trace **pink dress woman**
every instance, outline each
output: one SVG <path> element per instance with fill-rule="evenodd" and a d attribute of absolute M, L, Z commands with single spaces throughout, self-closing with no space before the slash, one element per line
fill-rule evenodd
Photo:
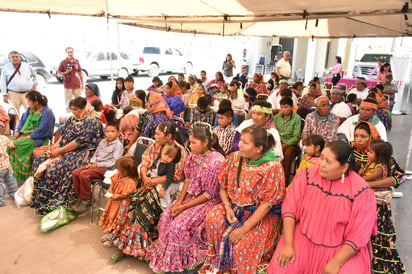
<path fill-rule="evenodd" d="M 349 175 L 345 177 L 343 184 L 340 179 L 333 181 L 328 180 L 320 176 L 318 166 L 313 166 L 298 173 L 291 185 L 282 206 L 282 217 L 293 217 L 296 221 L 294 240 L 295 261 L 288 264 L 287 268 L 280 268 L 276 262 L 276 258 L 284 244 L 282 235 L 268 269 L 268 274 L 289 273 L 307 273 L 313 274 L 322 273 L 325 266 L 345 243 L 358 252 L 342 266 L 339 273 L 344 274 L 360 273 L 371 274 L 372 251 L 370 239 L 371 235 L 376 233 L 376 203 L 373 191 L 361 177 L 353 171 L 349 171 Z"/>
<path fill-rule="evenodd" d="M 186 270 L 191 270 L 195 268 L 204 261 L 207 251 L 207 241 L 205 231 L 205 218 L 210 209 L 220 201 L 219 196 L 219 190 L 218 173 L 224 162 L 224 157 L 218 151 L 209 151 L 202 155 L 198 154 L 191 154 L 184 170 L 186 179 L 190 181 L 186 197 L 183 204 L 190 202 L 200 195 L 205 194 L 209 199 L 208 201 L 188 209 L 179 214 L 175 219 L 172 215 L 171 210 L 174 204 L 173 202 L 163 213 L 158 224 L 159 239 L 147 248 L 147 258 L 150 262 L 149 266 L 155 273 L 172 272 L 182 272 Z"/>

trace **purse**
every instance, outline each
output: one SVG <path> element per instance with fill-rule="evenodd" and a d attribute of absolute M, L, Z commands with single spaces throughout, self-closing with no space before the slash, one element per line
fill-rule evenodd
<path fill-rule="evenodd" d="M 69 223 L 75 219 L 76 219 L 76 216 L 71 209 L 69 209 L 63 206 L 59 206 L 58 208 L 50 212 L 43 217 L 40 223 L 40 227 L 39 227 L 41 232 L 48 232 Z"/>

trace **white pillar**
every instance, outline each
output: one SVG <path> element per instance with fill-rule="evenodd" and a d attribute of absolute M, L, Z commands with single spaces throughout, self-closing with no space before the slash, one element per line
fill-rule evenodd
<path fill-rule="evenodd" d="M 315 65 L 316 53 L 316 49 L 317 41 L 318 40 L 314 39 L 315 40 L 309 39 L 308 43 L 307 54 L 307 58 L 305 72 L 305 80 L 304 84 L 307 85 L 308 85 L 309 81 L 313 78 L 314 74 Z"/>

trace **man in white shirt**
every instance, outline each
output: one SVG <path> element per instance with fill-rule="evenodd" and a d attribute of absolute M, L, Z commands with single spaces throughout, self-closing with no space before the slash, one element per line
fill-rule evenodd
<path fill-rule="evenodd" d="M 366 99 L 369 92 L 369 89 L 366 87 L 367 83 L 364 77 L 358 77 L 355 83 L 355 88 L 354 88 L 347 94 L 355 94 L 357 97 L 357 101 L 355 102 L 359 105 L 360 104 L 362 100 Z"/>
<path fill-rule="evenodd" d="M 291 66 L 289 62 L 290 57 L 290 53 L 289 51 L 285 51 L 283 54 L 283 58 L 278 61 L 276 65 L 276 71 L 278 75 L 282 78 L 287 79 L 289 79 L 291 75 Z"/>
<path fill-rule="evenodd" d="M 9 54 L 10 63 L 8 63 L 3 67 L 1 75 L 1 91 L 3 95 L 3 99 L 5 103 L 8 103 L 8 98 L 16 109 L 19 117 L 20 117 L 20 108 L 22 104 L 25 110 L 28 106 L 26 97 L 25 97 L 28 92 L 36 89 L 37 83 L 37 74 L 30 65 L 25 62 L 21 62 L 20 55 L 17 51 L 11 51 Z"/>
<path fill-rule="evenodd" d="M 349 106 L 344 102 L 343 97 L 343 90 L 338 87 L 335 87 L 331 89 L 331 104 L 332 102 L 331 109 L 331 113 L 339 117 L 341 121 L 345 120 L 348 117 L 352 115 L 352 112 Z"/>
<path fill-rule="evenodd" d="M 356 126 L 360 121 L 364 121 L 372 123 L 376 128 L 380 136 L 383 141 L 387 141 L 387 135 L 385 126 L 383 124 L 375 114 L 377 109 L 377 103 L 374 99 L 367 99 L 363 100 L 360 106 L 359 114 L 348 117 L 340 126 L 338 129 L 338 136 L 340 140 L 345 141 L 349 143 L 354 140 L 354 130 Z"/>

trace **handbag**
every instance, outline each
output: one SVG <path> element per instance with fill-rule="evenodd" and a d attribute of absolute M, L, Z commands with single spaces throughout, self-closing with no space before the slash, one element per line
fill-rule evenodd
<path fill-rule="evenodd" d="M 69 209 L 63 206 L 59 206 L 58 208 L 50 212 L 43 217 L 40 223 L 40 227 L 39 227 L 41 232 L 48 232 L 69 223 L 75 219 L 76 219 L 76 216 L 71 209 Z"/>

